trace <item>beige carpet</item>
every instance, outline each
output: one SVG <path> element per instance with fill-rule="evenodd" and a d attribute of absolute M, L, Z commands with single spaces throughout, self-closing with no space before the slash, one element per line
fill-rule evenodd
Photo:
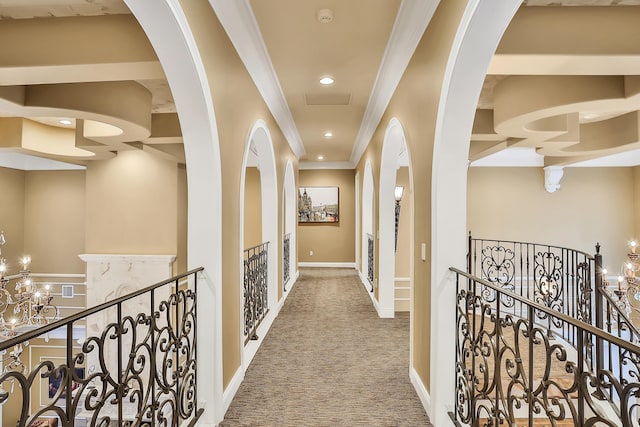
<path fill-rule="evenodd" d="M 397 315 L 395 319 L 379 319 L 355 271 L 351 269 L 303 269 L 283 308 L 246 373 L 246 377 L 220 426 L 432 426 L 408 378 L 409 364 L 409 313 Z"/>

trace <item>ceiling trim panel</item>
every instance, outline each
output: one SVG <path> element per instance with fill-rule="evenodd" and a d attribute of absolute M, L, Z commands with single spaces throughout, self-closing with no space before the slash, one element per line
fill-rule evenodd
<path fill-rule="evenodd" d="M 228 35 L 237 52 L 284 135 L 290 147 L 298 158 L 305 154 L 305 149 L 289 108 L 254 15 L 248 0 L 208 0 Z"/>
<path fill-rule="evenodd" d="M 352 165 L 356 166 L 372 137 L 419 42 L 439 3 L 439 0 L 402 0 L 377 76 L 364 114 L 362 123 L 357 135 L 350 159 Z"/>
<path fill-rule="evenodd" d="M 352 169 L 354 168 L 352 163 L 348 161 L 342 162 L 300 162 L 298 166 L 298 170 L 308 170 L 331 169 Z"/>

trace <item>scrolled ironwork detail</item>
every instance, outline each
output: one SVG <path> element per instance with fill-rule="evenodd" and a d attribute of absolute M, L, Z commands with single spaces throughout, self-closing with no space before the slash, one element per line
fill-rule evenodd
<path fill-rule="evenodd" d="M 250 340 L 255 340 L 258 338 L 256 332 L 258 327 L 268 311 L 268 242 L 249 249 L 245 250 L 244 263 L 244 279 L 243 283 L 244 299 L 244 328 L 245 344 Z"/>
<path fill-rule="evenodd" d="M 17 426 L 29 426 L 40 417 L 57 418 L 62 427 L 75 425 L 77 419 L 85 419 L 87 424 L 93 426 L 125 425 L 136 426 L 152 425 L 161 426 L 176 426 L 197 416 L 196 311 L 197 304 L 195 284 L 177 280 L 163 284 L 171 289 L 155 287 L 137 296 L 145 310 L 127 315 L 128 310 L 122 306 L 129 300 L 125 297 L 99 311 L 92 311 L 90 315 L 112 320 L 107 322 L 99 335 L 85 337 L 78 350 L 72 333 L 74 321 L 85 320 L 82 313 L 72 316 L 68 323 L 61 325 L 67 329 L 67 357 L 65 362 L 57 364 L 47 359 L 27 371 L 5 369 L 0 378 L 0 404 L 7 402 L 12 394 L 21 394 L 22 407 Z M 40 383 L 36 380 L 53 381 L 60 386 L 52 391 L 46 404 L 32 405 L 33 396 L 39 395 Z"/>

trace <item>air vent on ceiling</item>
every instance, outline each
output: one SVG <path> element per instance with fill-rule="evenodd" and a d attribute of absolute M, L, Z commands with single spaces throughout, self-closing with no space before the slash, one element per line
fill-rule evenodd
<path fill-rule="evenodd" d="M 310 106 L 317 105 L 349 105 L 351 100 L 351 94 L 305 94 L 305 104 Z"/>

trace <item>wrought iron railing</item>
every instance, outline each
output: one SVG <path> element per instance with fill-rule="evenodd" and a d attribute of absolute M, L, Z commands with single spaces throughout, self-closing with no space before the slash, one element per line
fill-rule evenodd
<path fill-rule="evenodd" d="M 368 253 L 367 276 L 368 280 L 371 286 L 371 292 L 375 291 L 374 290 L 374 238 L 372 234 L 367 233 L 368 250 L 367 255 Z"/>
<path fill-rule="evenodd" d="M 469 235 L 468 248 L 468 272 L 493 284 L 503 290 L 512 292 L 526 299 L 576 319 L 595 325 L 594 314 L 596 299 L 592 283 L 596 280 L 596 265 L 600 258 L 577 250 L 543 244 L 496 240 L 474 239 Z M 577 332 L 573 326 L 539 311 L 540 322 L 546 321 L 548 330 L 568 341 L 575 346 L 577 342 Z M 510 313 L 522 317 L 526 316 L 526 306 L 502 293 L 501 309 L 503 313 Z M 485 299 L 490 302 L 497 298 L 499 293 L 488 287 L 483 289 Z"/>
<path fill-rule="evenodd" d="M 252 340 L 258 339 L 256 331 L 261 322 L 269 311 L 268 302 L 268 242 L 247 249 L 244 252 L 244 328 L 245 344 Z"/>
<path fill-rule="evenodd" d="M 290 276 L 290 233 L 287 233 L 284 238 L 283 245 L 283 289 L 286 293 L 286 286 L 289 280 Z"/>
<path fill-rule="evenodd" d="M 640 391 L 640 347 L 621 338 L 558 311 L 552 306 L 540 304 L 501 286 L 500 282 L 491 282 L 451 267 L 456 276 L 456 327 L 455 410 L 451 417 L 458 423 L 474 426 L 515 426 L 554 425 L 591 426 L 638 426 L 640 409 L 637 398 Z M 549 334 L 549 324 L 567 324 L 575 333 L 576 347 L 569 346 L 564 340 Z M 504 311 L 503 301 L 511 301 L 523 307 L 520 313 Z M 599 352 L 605 355 L 604 361 L 595 354 Z"/>
<path fill-rule="evenodd" d="M 11 420 L 11 425 L 30 426 L 45 419 L 56 419 L 61 426 L 85 425 L 96 426 L 118 425 L 123 426 L 175 426 L 195 424 L 203 411 L 197 404 L 196 362 L 197 308 L 196 300 L 198 268 L 178 276 L 73 315 L 40 328 L 28 331 L 0 343 L 0 350 L 6 357 L 0 381 L 0 403 L 5 411 L 9 405 L 22 405 L 15 420 Z M 22 354 L 30 342 L 49 336 L 60 336 L 64 344 L 58 356 L 42 357 L 29 367 Z M 77 324 L 87 325 L 87 334 L 79 337 Z"/>

